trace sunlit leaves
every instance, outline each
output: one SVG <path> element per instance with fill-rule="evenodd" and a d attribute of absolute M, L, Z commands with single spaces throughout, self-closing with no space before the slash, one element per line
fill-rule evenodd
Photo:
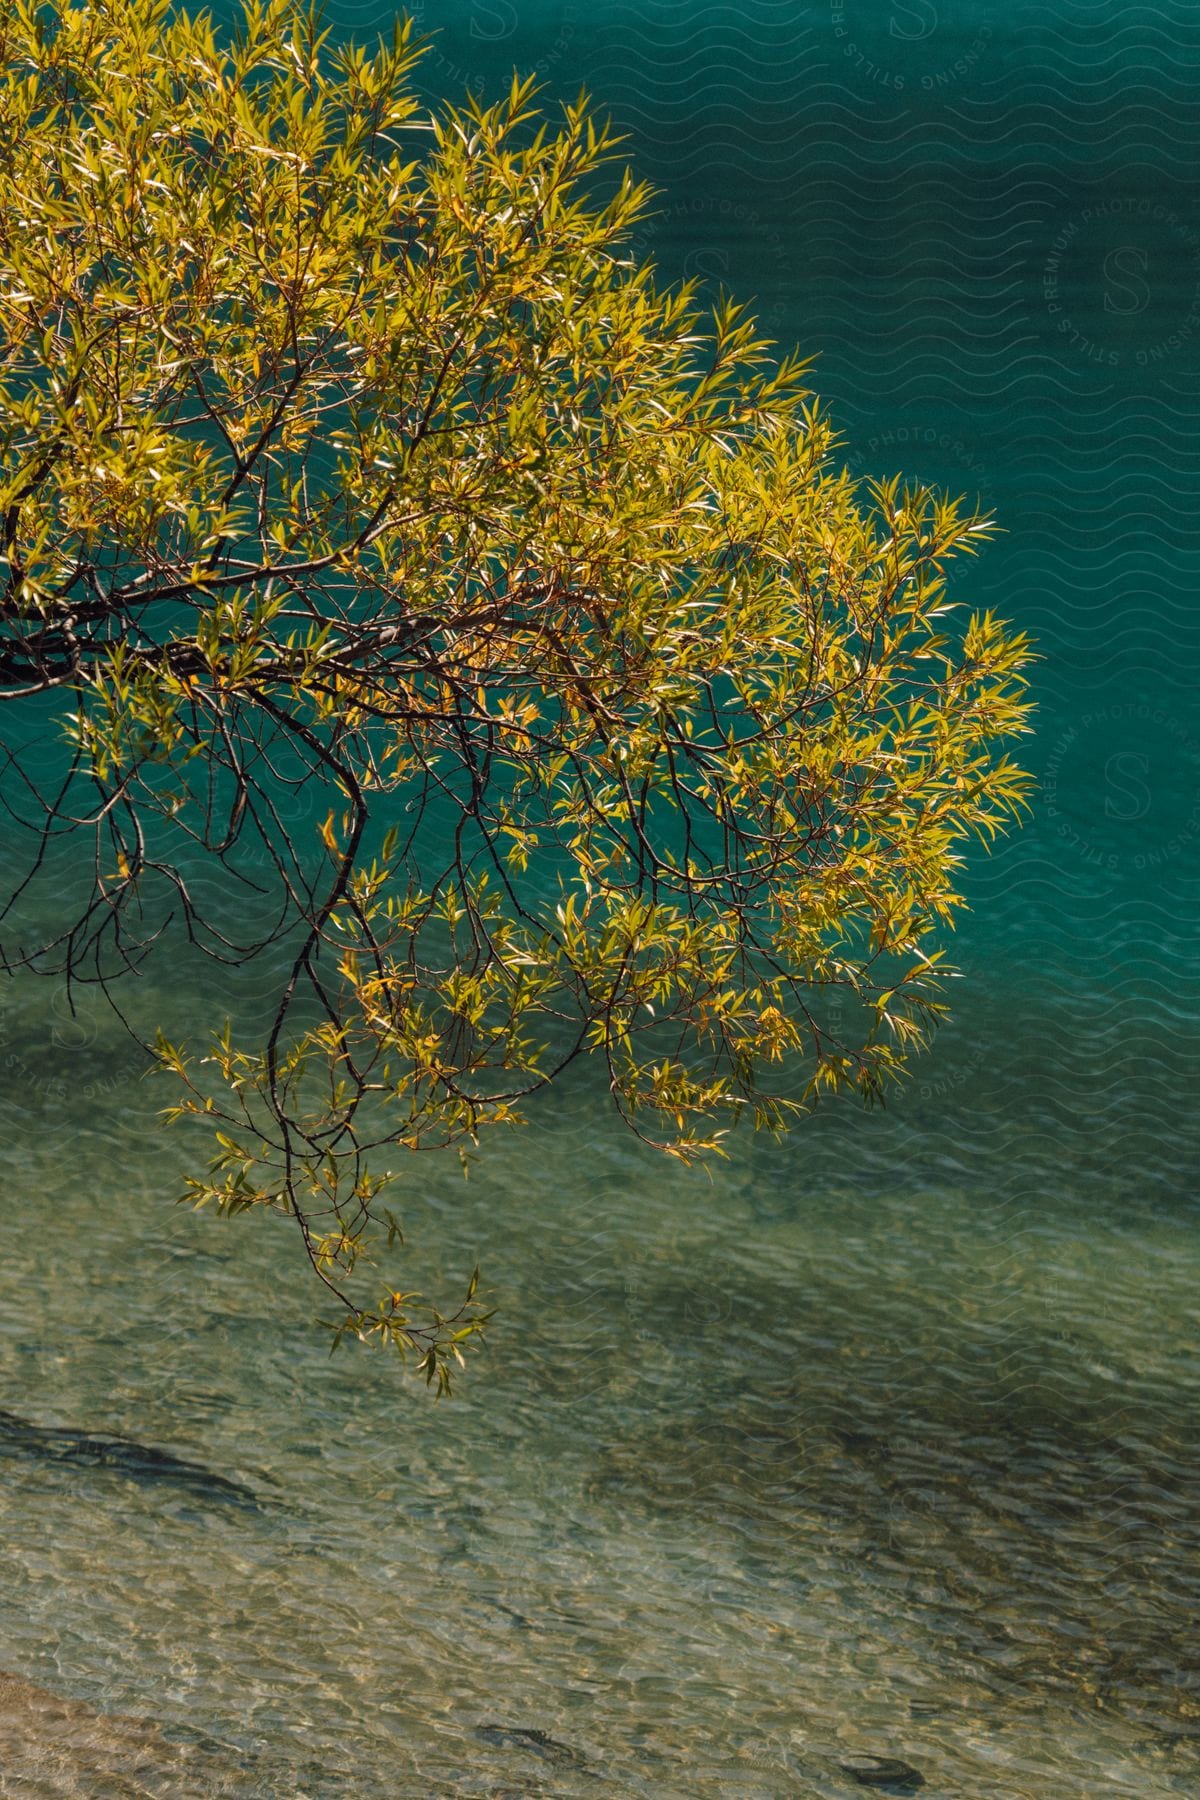
<path fill-rule="evenodd" d="M 108 831 L 89 947 L 122 929 L 147 867 L 173 874 L 163 830 L 185 830 L 225 875 L 239 843 L 254 833 L 297 952 L 265 1044 L 218 1041 L 205 1061 L 159 1046 L 186 1097 L 174 1111 L 218 1131 L 211 1169 L 188 1185 L 192 1204 L 285 1211 L 341 1310 L 332 1329 L 414 1352 L 440 1386 L 485 1318 L 473 1286 L 452 1316 L 423 1310 L 398 1286 L 370 1304 L 352 1278 L 374 1258 L 384 1185 L 415 1149 L 471 1146 L 488 1127 L 517 1123 L 538 1091 L 587 1051 L 633 1130 L 685 1161 L 727 1152 L 740 1123 L 777 1132 L 827 1092 L 877 1099 L 942 1015 L 936 933 L 954 919 L 965 841 L 991 838 L 1020 814 L 1029 785 L 1002 745 L 1025 728 L 1027 641 L 952 596 L 946 565 L 980 548 L 989 527 L 971 508 L 897 480 L 857 489 L 799 360 L 778 355 L 740 304 L 662 288 L 629 247 L 648 200 L 583 102 L 545 123 L 526 80 L 494 106 L 422 107 L 412 33 L 335 52 L 316 21 L 279 0 L 254 0 L 231 38 L 154 0 L 101 0 L 80 9 L 10 8 L 0 83 L 0 697 L 61 690 L 66 728 Z M 317 823 L 297 835 L 274 805 L 286 791 Z M 186 928 L 201 934 L 181 880 Z"/>

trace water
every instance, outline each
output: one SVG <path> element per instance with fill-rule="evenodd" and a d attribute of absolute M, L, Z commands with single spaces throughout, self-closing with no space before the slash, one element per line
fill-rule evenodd
<path fill-rule="evenodd" d="M 1195 171 L 1200 20 L 1187 5 L 751 0 L 732 6 L 428 3 L 423 23 L 445 27 L 431 84 L 495 83 L 513 61 L 540 66 L 551 97 L 586 83 L 630 134 L 630 155 L 662 191 L 644 246 L 669 269 L 757 295 L 772 331 L 812 352 L 856 470 L 912 472 L 985 497 L 1007 529 L 958 590 L 1033 629 L 1042 649 L 1035 823 L 971 874 L 956 1020 L 885 1116 L 831 1109 L 780 1150 L 751 1147 L 711 1180 L 670 1171 L 619 1135 L 585 1080 L 551 1099 L 531 1134 L 496 1143 L 468 1183 L 433 1159 L 416 1166 L 403 1204 L 416 1281 L 449 1292 L 478 1258 L 501 1309 L 489 1351 L 450 1408 L 358 1352 L 328 1358 L 286 1233 L 195 1219 L 165 1207 L 182 1148 L 156 1129 L 156 1095 L 100 1018 L 73 1025 L 45 987 L 4 991 L 0 1051 L 8 1260 L 0 1276 L 0 1408 L 46 1426 L 150 1444 L 254 1490 L 257 1510 L 178 1475 L 0 1433 L 0 1668 L 0 1791 L 25 1794 L 846 1796 L 864 1790 L 838 1766 L 858 1753 L 897 1757 L 921 1772 L 930 1796 L 1171 1796 L 1200 1790 L 1199 1235 L 1195 1194 L 1200 722 L 1195 715 L 1200 232 Z M 221 992 L 174 962 L 139 1005 L 198 1028 Z M 338 29 L 374 27 L 374 8 L 339 6 Z"/>

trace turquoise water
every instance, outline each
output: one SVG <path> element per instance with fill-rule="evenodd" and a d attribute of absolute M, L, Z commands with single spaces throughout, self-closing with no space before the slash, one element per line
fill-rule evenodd
<path fill-rule="evenodd" d="M 0 1687 L 0 1794 L 847 1796 L 864 1790 L 839 1766 L 858 1754 L 897 1757 L 922 1773 L 929 1796 L 1191 1795 L 1200 1790 L 1199 1222 L 1195 1191 L 1200 795 L 1196 485 L 1200 415 L 1199 19 L 1192 5 L 751 0 L 732 6 L 427 2 L 424 23 L 443 30 L 430 85 L 497 82 L 512 62 L 540 67 L 551 96 L 587 85 L 630 135 L 630 155 L 662 192 L 643 247 L 669 269 L 757 295 L 772 331 L 808 350 L 861 473 L 908 471 L 987 498 L 1007 529 L 959 589 L 1034 630 L 1042 649 L 1035 822 L 971 875 L 956 1020 L 885 1115 L 830 1110 L 781 1149 L 755 1148 L 711 1180 L 666 1169 L 620 1135 L 584 1079 L 547 1102 L 534 1132 L 496 1144 L 468 1183 L 432 1159 L 415 1168 L 403 1206 L 416 1279 L 436 1292 L 480 1261 L 501 1314 L 459 1402 L 438 1408 L 378 1358 L 326 1355 L 286 1234 L 190 1218 L 166 1205 L 182 1148 L 157 1130 L 155 1093 L 99 1014 L 74 1023 L 48 986 L 0 990 L 0 1120 L 9 1258 L 0 1274 L 0 1412 L 92 1435 L 92 1444 L 0 1428 L 0 1665 L 31 1685 Z M 142 985 L 138 1010 L 199 1029 L 225 1001 L 214 976 L 164 958 Z M 250 1489 L 255 1505 L 169 1463 L 129 1462 L 100 1444 L 123 1436 Z M 378 8 L 338 6 L 338 29 L 373 29 Z M 71 1703 L 50 1730 L 45 1691 Z"/>

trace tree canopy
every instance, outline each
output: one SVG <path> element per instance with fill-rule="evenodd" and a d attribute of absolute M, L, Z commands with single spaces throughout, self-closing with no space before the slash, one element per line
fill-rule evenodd
<path fill-rule="evenodd" d="M 586 1052 L 599 1059 L 615 1108 L 638 1135 L 685 1160 L 726 1151 L 736 1125 L 781 1130 L 826 1090 L 877 1096 L 942 1013 L 939 939 L 954 916 L 965 840 L 991 837 L 1020 813 L 1028 783 L 1002 746 L 1025 727 L 1027 639 L 947 598 L 946 563 L 979 547 L 990 527 L 973 506 L 912 485 L 852 481 L 799 359 L 778 354 L 739 305 L 663 284 L 629 246 L 651 196 L 612 165 L 617 143 L 582 100 L 548 123 L 521 79 L 499 104 L 425 105 L 414 82 L 421 48 L 406 24 L 373 49 L 341 46 L 288 0 L 251 0 L 233 32 L 156 0 L 21 1 L 0 20 L 0 703 L 13 877 L 0 940 L 6 961 L 100 984 L 109 995 L 175 932 L 227 964 L 259 961 L 278 978 L 269 1028 L 252 1041 L 219 1022 L 205 1053 L 158 1038 L 157 1059 L 182 1084 L 173 1110 L 215 1130 L 211 1162 L 187 1187 L 194 1204 L 282 1210 L 338 1305 L 337 1328 L 395 1342 L 441 1382 L 483 1317 L 475 1291 L 446 1315 L 363 1271 L 397 1230 L 384 1196 L 399 1150 L 473 1144 Z M 33 901 L 63 842 L 77 844 L 78 884 Z"/>

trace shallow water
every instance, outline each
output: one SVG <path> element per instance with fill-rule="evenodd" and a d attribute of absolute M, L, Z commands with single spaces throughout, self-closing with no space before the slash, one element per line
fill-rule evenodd
<path fill-rule="evenodd" d="M 872 1116 L 823 1115 L 791 1149 L 753 1154 L 714 1179 L 671 1175 L 619 1137 L 583 1091 L 566 1095 L 535 1136 L 501 1145 L 470 1182 L 429 1161 L 405 1208 L 421 1278 L 440 1273 L 419 1248 L 440 1239 L 444 1280 L 481 1256 L 504 1313 L 460 1400 L 438 1408 L 376 1356 L 323 1353 L 285 1231 L 216 1225 L 164 1208 L 148 1088 L 123 1088 L 103 1111 L 39 1101 L 36 1087 L 9 1089 L 24 1151 L 9 1177 L 30 1256 L 0 1282 L 0 1378 L 11 1412 L 158 1446 L 254 1491 L 257 1511 L 176 1475 L 37 1454 L 16 1444 L 0 1462 L 0 1629 L 9 1666 L 107 1717 L 75 1719 L 76 1762 L 42 1792 L 112 1793 L 354 1794 L 392 1786 L 413 1794 L 848 1795 L 857 1785 L 837 1769 L 853 1752 L 901 1757 L 939 1794 L 1189 1794 L 1197 1788 L 1200 1321 L 1196 1208 L 1186 1191 L 1102 1172 L 1121 1145 L 1119 1113 L 1073 1136 L 1039 1113 L 1043 1073 L 999 1057 L 990 1122 L 960 1090 Z M 996 1039 L 991 1018 L 943 1038 L 926 1085 Z M 46 1748 L 40 1730 L 8 1754 L 6 1780 Z M 277 1281 L 296 1296 L 272 1327 L 263 1314 Z"/>
<path fill-rule="evenodd" d="M 0 1273 L 0 1409 L 40 1427 L 145 1445 L 254 1491 L 256 1511 L 158 1461 L 52 1454 L 54 1439 L 0 1430 L 0 1665 L 21 1679 L 0 1689 L 0 1794 L 72 1794 L 838 1796 L 867 1791 L 838 1766 L 859 1754 L 896 1757 L 919 1771 L 931 1796 L 1191 1795 L 1200 1790 L 1200 1234 L 1195 1182 L 1199 840 L 1195 489 L 1197 404 L 1196 9 L 1187 5 L 750 2 L 743 6 L 430 3 L 424 23 L 446 28 L 433 83 L 496 79 L 510 61 L 540 62 L 551 93 L 589 85 L 631 134 L 631 154 L 663 191 L 646 243 L 667 267 L 759 294 L 771 329 L 815 351 L 856 469 L 911 471 L 986 496 L 1008 529 L 959 590 L 1028 624 L 1041 641 L 1038 816 L 1024 835 L 972 870 L 956 1021 L 884 1115 L 831 1109 L 781 1149 L 749 1148 L 712 1179 L 674 1173 L 624 1139 L 584 1082 L 552 1099 L 525 1137 L 496 1142 L 469 1181 L 432 1160 L 417 1166 L 403 1204 L 416 1281 L 449 1292 L 478 1258 L 501 1309 L 488 1351 L 451 1407 L 357 1351 L 329 1359 L 286 1231 L 196 1219 L 166 1205 L 183 1147 L 161 1133 L 135 1058 L 98 1016 L 74 1025 L 46 988 L 0 989 L 0 1134 L 10 1258 Z M 173 963 L 139 1005 L 200 1030 L 221 992 Z M 375 25 L 377 9 L 340 6 L 339 27 Z"/>

